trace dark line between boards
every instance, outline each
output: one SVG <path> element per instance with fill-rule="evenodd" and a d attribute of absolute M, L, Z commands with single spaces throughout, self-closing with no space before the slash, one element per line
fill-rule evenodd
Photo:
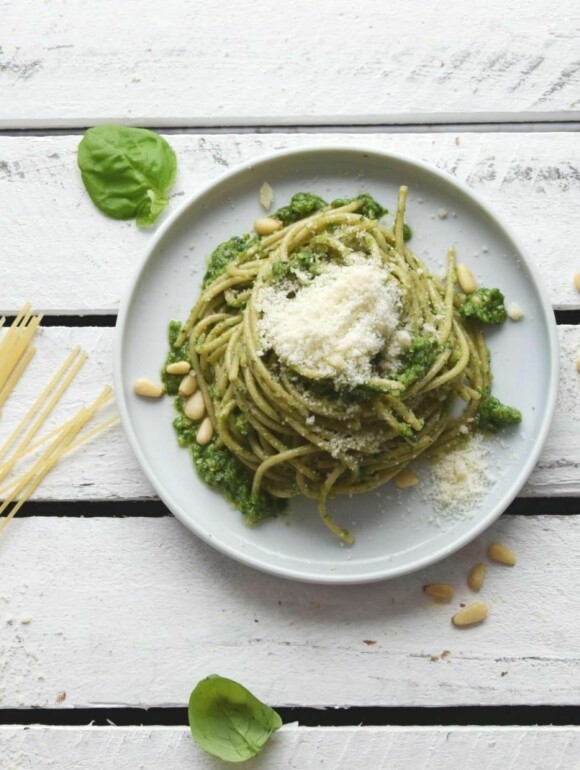
<path fill-rule="evenodd" d="M 226 125 L 214 124 L 190 126 L 170 125 L 156 125 L 147 119 L 140 120 L 96 120 L 95 122 L 67 127 L 0 128 L 0 136 L 30 136 L 34 137 L 80 135 L 97 123 L 108 122 L 116 122 L 143 127 L 165 134 L 187 134 L 194 135 L 217 134 L 266 134 L 285 133 L 330 134 L 353 133 L 437 133 L 489 133 L 516 132 L 524 127 L 526 132 L 572 132 L 580 130 L 580 122 L 578 118 L 562 119 L 536 119 L 531 115 L 512 120 L 474 118 L 468 121 L 454 120 L 451 114 L 447 119 L 444 115 L 432 122 L 412 121 L 388 122 L 365 120 L 359 122 L 305 123 L 234 124 Z"/>
<path fill-rule="evenodd" d="M 332 709 L 275 707 L 285 724 L 295 722 L 307 727 L 378 726 L 469 726 L 496 725 L 501 726 L 580 725 L 580 708 L 573 706 L 461 706 L 455 707 L 359 707 Z M 26 709 L 0 709 L 0 724 L 75 726 L 91 725 L 106 726 L 188 726 L 187 711 L 185 707 L 155 707 L 150 709 L 130 708 Z"/>
<path fill-rule="evenodd" d="M 172 515 L 169 510 L 160 500 L 117 500 L 111 501 L 28 501 L 18 514 L 19 518 L 28 517 L 104 518 L 159 518 Z M 566 497 L 562 498 L 518 498 L 509 506 L 504 515 L 530 516 L 549 515 L 557 515 L 561 516 L 580 515 L 580 498 Z"/>
<path fill-rule="evenodd" d="M 58 314 L 47 314 L 43 316 L 42 326 L 51 327 L 114 327 L 116 324 L 117 316 L 113 314 L 68 315 Z M 580 325 L 580 309 L 563 310 L 555 309 L 554 314 L 557 325 Z M 6 324 L 11 324 L 15 316 L 11 315 L 6 315 Z"/>
<path fill-rule="evenodd" d="M 47 327 L 114 327 L 116 324 L 117 316 L 112 314 L 69 315 L 44 314 L 41 325 Z M 14 316 L 10 315 L 6 317 L 6 324 L 12 323 Z"/>
<path fill-rule="evenodd" d="M 580 324 L 580 309 L 576 309 L 572 310 L 555 310 L 554 313 L 557 325 L 576 325 Z"/>

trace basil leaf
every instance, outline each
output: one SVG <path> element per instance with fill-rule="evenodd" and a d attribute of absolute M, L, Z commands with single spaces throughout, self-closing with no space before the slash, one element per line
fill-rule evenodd
<path fill-rule="evenodd" d="M 174 182 L 177 164 L 175 154 L 169 144 L 159 135 L 149 130 L 110 124 L 88 129 L 78 147 L 77 160 L 85 187 L 94 204 L 107 216 L 120 220 L 135 219 L 140 226 L 151 226 L 168 204 L 167 192 Z"/>
<path fill-rule="evenodd" d="M 190 695 L 188 714 L 191 733 L 198 745 L 211 755 L 230 762 L 242 762 L 255 756 L 260 752 L 272 733 L 282 727 L 282 720 L 276 711 L 260 701 L 244 687 L 235 681 L 212 674 L 199 682 Z"/>

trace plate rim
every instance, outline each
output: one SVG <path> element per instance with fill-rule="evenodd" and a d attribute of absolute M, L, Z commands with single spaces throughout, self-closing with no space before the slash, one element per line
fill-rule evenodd
<path fill-rule="evenodd" d="M 218 551 L 240 563 L 271 575 L 306 583 L 352 585 L 383 581 L 415 572 L 444 559 L 474 540 L 492 525 L 505 511 L 521 491 L 536 464 L 547 437 L 555 411 L 559 387 L 559 343 L 553 307 L 543 284 L 541 274 L 518 236 L 489 203 L 481 195 L 459 179 L 427 162 L 402 153 L 361 145 L 313 144 L 268 152 L 237 164 L 198 188 L 185 198 L 157 229 L 136 266 L 122 296 L 115 326 L 113 350 L 113 379 L 117 406 L 122 427 L 141 469 L 161 499 L 175 517 L 191 532 Z M 384 568 L 361 575 L 342 575 L 336 571 L 320 574 L 263 563 L 257 558 L 216 539 L 195 524 L 172 498 L 170 492 L 158 479 L 143 452 L 132 426 L 123 387 L 122 370 L 123 337 L 135 291 L 150 259 L 165 236 L 199 198 L 236 176 L 272 161 L 299 155 L 310 155 L 324 152 L 371 155 L 408 164 L 440 179 L 477 204 L 480 208 L 515 246 L 519 257 L 526 266 L 539 300 L 549 344 L 548 357 L 550 368 L 545 408 L 540 428 L 525 461 L 509 489 L 474 527 L 432 553 L 415 560 L 410 564 Z"/>

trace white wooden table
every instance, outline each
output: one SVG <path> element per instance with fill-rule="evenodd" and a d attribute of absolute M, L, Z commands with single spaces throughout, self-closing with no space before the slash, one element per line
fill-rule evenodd
<path fill-rule="evenodd" d="M 0 0 L 0 313 L 13 314 L 27 298 L 48 316 L 30 372 L 51 370 L 74 343 L 91 353 L 72 398 L 82 399 L 90 387 L 111 380 L 111 349 L 118 301 L 151 234 L 100 216 L 84 193 L 76 166 L 76 150 L 83 128 L 109 120 L 166 130 L 180 162 L 171 207 L 229 166 L 269 150 L 325 142 L 362 143 L 415 156 L 453 174 L 500 208 L 535 260 L 558 313 L 562 375 L 558 410 L 543 454 L 519 500 L 484 537 L 439 565 L 403 579 L 369 586 L 335 588 L 296 584 L 261 575 L 218 554 L 190 534 L 158 503 L 118 427 L 61 464 L 0 542 L 0 770 L 218 768 L 191 743 L 183 710 L 194 682 L 214 671 L 238 680 L 300 724 L 286 725 L 252 766 L 256 768 L 508 769 L 580 768 L 580 382 L 575 363 L 580 352 L 579 299 L 572 277 L 580 268 L 580 6 L 575 0 L 453 3 L 305 0 L 277 4 L 263 0 L 111 0 L 89 1 Z M 449 624 L 449 608 L 431 605 L 422 595 L 421 585 L 440 578 L 463 585 L 466 572 L 491 538 L 508 541 L 519 556 L 518 568 L 490 571 L 486 589 L 492 613 L 483 626 L 460 633 Z M 17 421 L 18 405 L 6 406 L 2 435 Z M 34 375 L 20 384 L 23 402 L 37 391 Z"/>

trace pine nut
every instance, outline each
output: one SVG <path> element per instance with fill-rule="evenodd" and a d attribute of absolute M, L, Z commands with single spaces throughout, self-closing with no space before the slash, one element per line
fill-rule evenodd
<path fill-rule="evenodd" d="M 488 608 L 486 602 L 480 601 L 471 604 L 461 610 L 452 617 L 453 624 L 458 627 L 464 627 L 474 625 L 482 622 L 488 616 Z"/>
<path fill-rule="evenodd" d="M 196 440 L 198 444 L 203 445 L 207 445 L 211 440 L 213 436 L 213 426 L 208 416 L 202 422 L 197 432 L 196 436 Z"/>
<path fill-rule="evenodd" d="M 267 211 L 271 208 L 273 201 L 274 195 L 273 190 L 270 184 L 265 181 L 260 188 L 259 197 L 259 201 L 263 208 Z"/>
<path fill-rule="evenodd" d="M 423 586 L 423 592 L 437 603 L 449 603 L 453 599 L 454 593 L 454 589 L 452 585 L 448 584 L 429 584 Z"/>
<path fill-rule="evenodd" d="M 580 273 L 576 273 L 574 276 L 574 284 L 577 291 L 580 291 Z"/>
<path fill-rule="evenodd" d="M 196 376 L 189 373 L 181 381 L 178 390 L 179 395 L 183 397 L 188 397 L 192 395 L 197 389 L 197 381 Z"/>
<path fill-rule="evenodd" d="M 474 591 L 479 592 L 482 587 L 485 577 L 487 567 L 482 561 L 473 567 L 468 574 L 467 581 L 468 586 Z"/>
<path fill-rule="evenodd" d="M 198 389 L 194 394 L 189 397 L 185 403 L 184 410 L 185 415 L 192 421 L 196 422 L 202 419 L 205 414 L 205 405 L 202 392 Z"/>
<path fill-rule="evenodd" d="M 506 546 L 504 544 L 497 542 L 493 542 L 488 546 L 487 553 L 488 558 L 499 563 L 509 566 L 514 566 L 517 561 L 515 554 Z"/>
<path fill-rule="evenodd" d="M 576 360 L 576 369 L 579 373 L 580 371 L 580 358 L 579 356 Z"/>
<path fill-rule="evenodd" d="M 259 235 L 269 235 L 282 228 L 283 224 L 281 221 L 272 217 L 263 217 L 255 220 L 254 227 L 255 232 Z"/>
<path fill-rule="evenodd" d="M 473 293 L 477 288 L 477 282 L 472 272 L 468 266 L 464 264 L 459 264 L 457 267 L 457 276 L 459 284 L 463 292 L 467 294 Z"/>
<path fill-rule="evenodd" d="M 162 396 L 164 392 L 163 387 L 159 384 L 152 381 L 146 378 L 139 378 L 134 382 L 133 389 L 136 394 L 143 397 L 154 398 L 158 398 Z"/>
<path fill-rule="evenodd" d="M 414 486 L 419 482 L 419 478 L 416 474 L 411 471 L 404 469 L 397 474 L 394 478 L 395 485 L 400 489 L 404 489 L 409 488 Z"/>
<path fill-rule="evenodd" d="M 168 374 L 179 375 L 183 375 L 188 373 L 191 369 L 191 365 L 186 361 L 179 361 L 177 362 L 171 363 L 166 366 L 166 371 Z"/>

